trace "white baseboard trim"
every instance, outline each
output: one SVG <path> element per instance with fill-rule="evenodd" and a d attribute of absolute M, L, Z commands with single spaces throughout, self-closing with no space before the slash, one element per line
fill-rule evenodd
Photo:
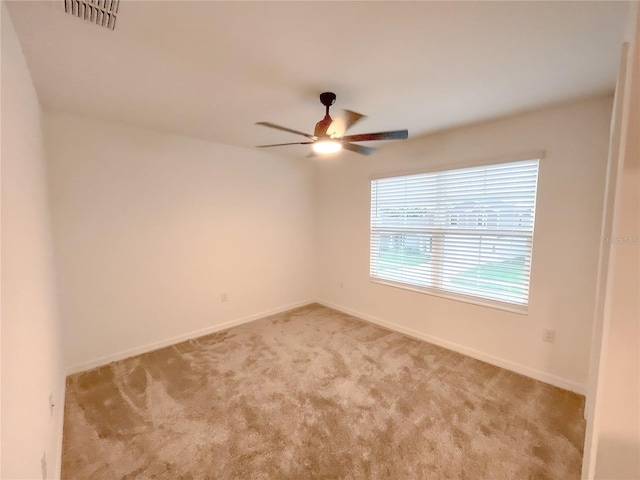
<path fill-rule="evenodd" d="M 64 411 L 66 395 L 66 378 L 63 378 L 59 388 L 59 392 L 55 407 L 57 409 L 56 428 L 56 441 L 55 464 L 53 465 L 54 479 L 61 479 L 62 460 L 63 442 L 64 418 Z"/>
<path fill-rule="evenodd" d="M 318 299 L 317 303 L 353 316 L 380 326 L 406 335 L 462 354 L 473 358 L 555 386 L 567 390 L 583 395 L 586 393 L 586 386 L 582 384 L 545 372 L 528 367 L 509 360 L 498 357 L 452 342 L 406 327 L 379 318 L 371 315 L 344 307 L 325 300 Z"/>
<path fill-rule="evenodd" d="M 121 360 L 169 346 L 206 335 L 231 328 L 246 323 L 265 317 L 307 305 L 316 302 L 315 298 L 303 301 L 270 310 L 261 312 L 208 327 L 176 336 L 168 339 L 121 351 L 111 355 L 105 356 L 74 366 L 67 368 L 66 374 L 70 375 L 106 365 L 112 362 Z"/>
<path fill-rule="evenodd" d="M 131 349 L 125 350 L 68 368 L 66 372 L 69 375 L 93 369 L 114 362 L 162 348 L 230 328 L 275 314 L 310 304 L 315 302 L 380 326 L 406 335 L 468 356 L 476 359 L 526 376 L 582 395 L 586 395 L 586 386 L 568 379 L 535 369 L 452 342 L 358 311 L 320 299 L 311 299 L 254 314 L 167 339 Z"/>

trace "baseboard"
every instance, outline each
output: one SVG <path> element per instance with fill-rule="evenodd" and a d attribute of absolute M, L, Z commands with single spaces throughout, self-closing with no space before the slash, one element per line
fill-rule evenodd
<path fill-rule="evenodd" d="M 317 302 L 314 298 L 266 311 L 261 312 L 208 327 L 142 346 L 125 350 L 87 362 L 67 368 L 66 374 L 69 375 L 89 370 L 117 361 L 176 344 L 182 342 L 227 329 L 262 318 L 303 306 Z"/>
<path fill-rule="evenodd" d="M 268 316 L 310 304 L 316 302 L 326 306 L 380 326 L 468 356 L 479 360 L 576 393 L 586 395 L 586 385 L 538 370 L 455 343 L 361 312 L 321 299 L 310 299 L 301 302 L 254 314 L 215 325 L 199 330 L 190 332 L 161 341 L 108 355 L 67 369 L 67 375 L 78 373 L 131 357 L 230 328 Z"/>
<path fill-rule="evenodd" d="M 370 322 L 380 326 L 435 345 L 466 355 L 473 358 L 555 386 L 567 390 L 583 395 L 586 393 L 586 386 L 574 381 L 570 380 L 525 366 L 509 360 L 487 354 L 483 352 L 409 328 L 379 318 L 371 315 L 344 307 L 325 300 L 318 299 L 317 303 Z"/>
<path fill-rule="evenodd" d="M 66 378 L 63 378 L 59 390 L 58 398 L 56 400 L 57 404 L 56 433 L 56 442 L 55 463 L 53 467 L 54 476 L 52 478 L 57 479 L 61 479 L 62 459 L 63 440 L 64 420 L 64 411 L 66 392 Z"/>

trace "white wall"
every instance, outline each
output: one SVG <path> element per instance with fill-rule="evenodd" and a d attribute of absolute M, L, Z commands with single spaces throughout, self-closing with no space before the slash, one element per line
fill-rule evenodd
<path fill-rule="evenodd" d="M 640 46 L 640 11 L 636 6 L 629 41 L 628 57 L 624 57 L 620 75 L 623 80 L 617 95 L 612 152 L 612 180 L 617 186 L 614 193 L 613 210 L 607 212 L 613 224 L 606 233 L 611 240 L 603 252 L 603 258 L 609 257 L 603 309 L 597 312 L 602 318 L 594 339 L 600 342 L 593 347 L 596 356 L 592 373 L 594 382 L 589 392 L 593 406 L 587 419 L 587 436 L 583 474 L 584 478 L 611 479 L 640 479 L 640 302 L 638 294 L 640 290 Z"/>
<path fill-rule="evenodd" d="M 315 296 L 312 273 L 313 205 L 313 168 L 309 160 L 291 160 L 258 151 L 227 146 L 63 113 L 46 113 L 45 128 L 57 266 L 60 282 L 60 301 L 65 330 L 66 364 L 71 370 L 79 370 L 220 327 L 234 321 L 251 318 L 312 300 Z M 228 302 L 221 302 L 221 293 L 228 293 Z"/>
<path fill-rule="evenodd" d="M 45 167 L 39 102 L 20 46 L 4 3 L 1 7 L 1 58 L 2 62 L 1 93 L 2 136 L 1 141 L 2 176 L 1 180 L 2 246 L 1 290 L 2 306 L 1 371 L 2 375 L 1 412 L 2 424 L 1 479 L 42 479 L 41 458 L 46 453 L 48 478 L 54 478 L 59 470 L 64 394 L 64 372 L 62 367 L 60 332 L 57 311 L 50 222 L 46 200 Z M 50 414 L 49 399 L 51 392 L 56 406 Z"/>
<path fill-rule="evenodd" d="M 318 167 L 318 188 L 319 298 L 325 303 L 433 342 L 584 394 L 587 377 L 600 233 L 612 97 L 606 96 L 434 134 L 391 145 L 374 157 L 345 156 L 337 161 L 328 161 Z M 522 159 L 521 154 L 541 150 L 547 151 L 540 165 L 529 313 L 522 315 L 372 283 L 369 279 L 369 191 L 371 176 L 454 168 L 500 159 Z M 552 344 L 541 342 L 543 327 L 556 330 L 556 342 Z"/>

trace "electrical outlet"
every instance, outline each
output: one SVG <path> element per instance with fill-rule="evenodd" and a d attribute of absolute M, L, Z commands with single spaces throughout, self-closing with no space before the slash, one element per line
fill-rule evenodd
<path fill-rule="evenodd" d="M 544 329 L 543 331 L 542 340 L 549 343 L 554 343 L 555 341 L 555 330 L 548 329 Z"/>
<path fill-rule="evenodd" d="M 42 457 L 40 461 L 42 476 L 42 480 L 46 480 L 47 476 L 47 467 L 46 452 L 43 452 L 43 453 Z"/>
<path fill-rule="evenodd" d="M 220 299 L 221 297 L 221 302 L 227 302 L 228 300 L 228 294 L 226 293 L 221 293 Z"/>

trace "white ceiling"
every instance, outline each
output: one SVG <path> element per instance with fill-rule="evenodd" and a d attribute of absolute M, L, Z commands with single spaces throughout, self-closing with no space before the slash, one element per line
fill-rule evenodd
<path fill-rule="evenodd" d="M 81 113 L 240 146 L 301 140 L 305 138 L 253 125 L 257 121 L 269 121 L 310 133 L 325 113 L 317 94 L 329 89 L 339 96 L 332 112 L 347 108 L 369 115 L 349 133 L 408 128 L 411 136 L 577 98 L 613 91 L 629 3 L 623 2 L 255 2 L 121 1 L 116 27 L 113 32 L 64 13 L 63 0 L 7 2 L 43 107 Z M 303 156 L 309 150 L 298 146 L 281 148 L 281 153 Z"/>

